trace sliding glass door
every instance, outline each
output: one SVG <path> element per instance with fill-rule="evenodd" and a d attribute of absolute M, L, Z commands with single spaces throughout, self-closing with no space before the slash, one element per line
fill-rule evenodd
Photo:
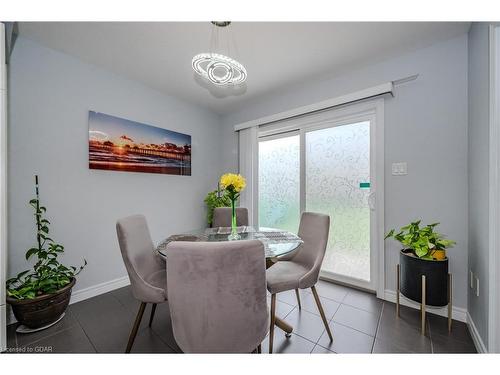
<path fill-rule="evenodd" d="M 376 290 L 377 251 L 377 238 L 374 189 L 375 181 L 375 156 L 374 149 L 376 116 L 373 112 L 369 112 L 345 116 L 332 111 L 333 113 L 317 115 L 311 118 L 294 119 L 284 128 L 292 130 L 275 134 L 270 131 L 262 131 L 259 138 L 258 169 L 258 222 L 260 226 L 268 226 L 297 232 L 301 212 L 308 211 L 329 214 L 331 221 L 328 245 L 322 268 L 322 276 L 328 278 L 373 290 Z"/>
<path fill-rule="evenodd" d="M 370 180 L 370 121 L 363 122 L 333 126 L 305 132 L 305 199 L 306 211 L 318 212 L 330 215 L 331 222 L 328 245 L 322 269 L 331 274 L 370 282 L 370 210 L 368 204 Z"/>
<path fill-rule="evenodd" d="M 259 178 L 258 221 L 260 226 L 278 228 L 297 233 L 300 217 L 300 138 L 298 132 L 293 133 L 262 138 L 259 143 L 259 157 L 258 161 L 259 169 Z"/>

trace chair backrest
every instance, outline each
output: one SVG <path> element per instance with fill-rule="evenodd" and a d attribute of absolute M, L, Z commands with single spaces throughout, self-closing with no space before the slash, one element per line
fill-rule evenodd
<path fill-rule="evenodd" d="M 327 215 L 309 212 L 304 212 L 301 217 L 298 235 L 304 242 L 298 252 L 292 259 L 293 261 L 301 264 L 311 270 L 300 280 L 299 285 L 303 288 L 307 288 L 312 286 L 318 281 L 321 265 L 325 254 L 328 241 L 330 222 L 330 217 Z"/>
<path fill-rule="evenodd" d="M 164 264 L 154 253 L 155 248 L 151 239 L 146 220 L 143 215 L 133 215 L 117 221 L 116 227 L 118 239 L 123 260 L 130 279 L 132 290 L 134 297 L 144 302 L 157 302 L 164 299 L 165 289 L 161 289 L 153 286 L 146 282 L 147 277 L 158 271 L 164 270 Z"/>
<path fill-rule="evenodd" d="M 167 289 L 174 336 L 179 347 L 186 353 L 249 353 L 255 349 L 266 336 L 268 325 L 264 246 L 259 240 L 250 241 L 210 242 L 172 242 L 168 244 L 166 252 L 167 276 Z"/>
<path fill-rule="evenodd" d="M 214 211 L 212 226 L 215 227 L 231 227 L 232 212 L 232 208 L 223 207 L 215 208 Z M 248 218 L 248 208 L 238 207 L 237 206 L 236 211 L 237 226 L 248 226 L 249 221 Z"/>

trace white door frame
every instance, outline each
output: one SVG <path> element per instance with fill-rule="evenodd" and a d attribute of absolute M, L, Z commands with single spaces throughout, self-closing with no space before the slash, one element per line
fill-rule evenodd
<path fill-rule="evenodd" d="M 489 151 L 490 149 L 489 162 L 490 167 L 489 176 L 489 199 L 490 203 L 489 218 L 489 300 L 488 323 L 488 351 L 492 353 L 500 353 L 500 324 L 498 321 L 500 313 L 500 288 L 496 288 L 500 280 L 500 238 L 498 231 L 500 224 L 500 154 L 499 150 L 500 144 L 500 50 L 500 23 L 490 24 L 489 33 L 489 47 L 490 55 L 489 60 L 490 72 L 490 111 L 489 115 L 490 121 L 490 138 Z"/>
<path fill-rule="evenodd" d="M 6 296 L 5 285 L 7 269 L 7 198 L 7 127 L 7 88 L 5 30 L 5 25 L 0 22 L 0 352 L 5 350 L 7 344 L 6 337 Z"/>
<path fill-rule="evenodd" d="M 359 287 L 375 291 L 378 298 L 384 298 L 385 288 L 384 212 L 384 102 L 382 98 L 364 101 L 287 120 L 259 128 L 258 133 L 259 138 L 281 133 L 299 130 L 301 135 L 301 186 L 300 190 L 301 198 L 301 212 L 306 207 L 302 207 L 305 201 L 305 159 L 304 136 L 306 132 L 310 131 L 334 126 L 351 123 L 358 120 L 369 119 L 371 123 L 370 134 L 370 158 L 375 162 L 371 162 L 370 172 L 371 194 L 374 198 L 374 209 L 371 214 L 371 220 L 373 224 L 370 229 L 371 245 L 371 275 L 372 283 L 368 284 L 361 282 L 357 283 L 350 279 L 346 279 L 336 276 L 337 281 L 346 282 Z M 328 278 L 332 276 L 322 272 L 322 276 Z"/>

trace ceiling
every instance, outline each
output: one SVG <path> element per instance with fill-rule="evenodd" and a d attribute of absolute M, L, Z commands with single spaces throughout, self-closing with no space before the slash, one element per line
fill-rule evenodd
<path fill-rule="evenodd" d="M 219 114 L 228 113 L 252 98 L 288 85 L 337 74 L 352 68 L 388 58 L 466 33 L 469 29 L 470 23 L 435 22 L 401 22 L 395 23 L 357 22 L 247 22 L 233 23 L 227 28 L 219 30 L 219 37 L 225 43 L 226 37 L 233 38 L 237 49 L 229 49 L 230 54 L 247 68 L 248 78 L 243 87 L 219 88 L 209 84 L 194 74 L 191 67 L 191 59 L 196 54 L 209 51 L 212 29 L 210 22 L 121 22 L 117 23 L 109 22 L 23 22 L 18 25 L 20 34 L 41 44 L 77 57 L 83 60 L 138 81 L 163 92 L 210 109 Z M 217 52 L 227 53 L 227 47 Z"/>

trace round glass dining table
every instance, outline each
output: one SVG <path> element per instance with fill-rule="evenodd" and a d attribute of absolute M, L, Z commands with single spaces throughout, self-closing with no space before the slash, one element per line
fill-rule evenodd
<path fill-rule="evenodd" d="M 274 228 L 262 227 L 255 228 L 247 226 L 237 228 L 241 240 L 260 240 L 264 245 L 266 260 L 266 268 L 271 267 L 276 261 L 277 257 L 290 253 L 299 247 L 303 242 L 298 236 L 293 233 Z M 157 253 L 164 259 L 166 259 L 167 247 L 168 243 L 175 241 L 210 242 L 214 242 L 229 241 L 228 237 L 232 228 L 224 227 L 218 227 L 216 228 L 207 228 L 185 232 L 186 233 L 170 236 L 161 242 L 156 249 Z M 294 328 L 278 317 L 275 320 L 275 325 L 284 331 L 289 338 Z"/>
<path fill-rule="evenodd" d="M 260 240 L 264 246 L 266 258 L 271 259 L 287 254 L 298 248 L 303 242 L 298 236 L 290 232 L 274 228 L 262 227 L 255 228 L 247 226 L 237 227 L 240 240 Z M 228 237 L 231 231 L 230 227 L 219 227 L 215 228 L 205 228 L 186 232 L 170 236 L 158 244 L 156 249 L 159 255 L 164 258 L 166 257 L 167 246 L 169 242 L 176 241 L 209 242 L 216 242 L 229 241 Z"/>

